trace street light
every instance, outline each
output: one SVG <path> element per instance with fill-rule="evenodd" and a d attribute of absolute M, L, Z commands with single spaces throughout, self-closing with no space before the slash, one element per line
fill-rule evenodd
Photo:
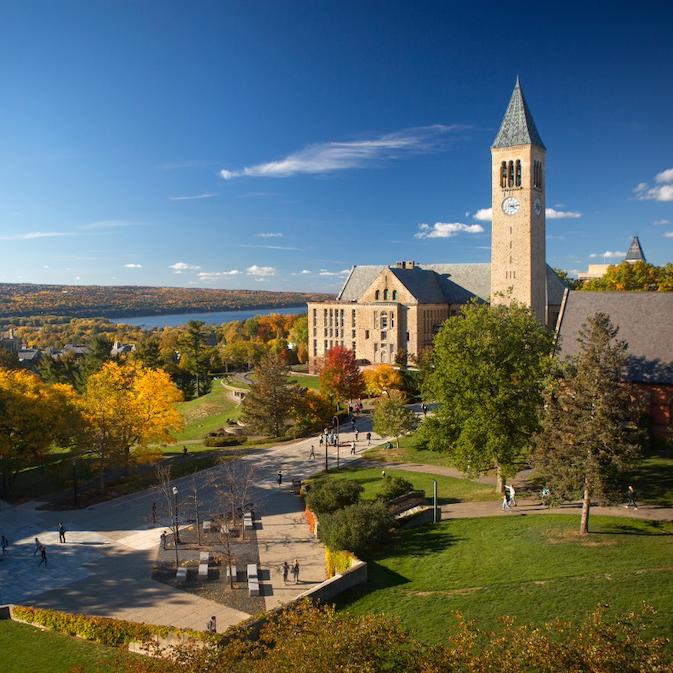
<path fill-rule="evenodd" d="M 173 486 L 172 490 L 174 497 L 174 509 L 175 519 L 174 523 L 175 527 L 175 541 L 176 545 L 181 542 L 179 534 L 179 528 L 178 505 L 178 491 L 177 487 Z"/>
<path fill-rule="evenodd" d="M 73 484 L 73 507 L 78 509 L 78 502 L 77 483 L 76 460 L 73 459 L 72 462 Z"/>
<path fill-rule="evenodd" d="M 339 432 L 340 426 L 339 417 L 336 415 L 334 415 L 332 421 L 333 428 L 336 427 L 336 438 L 337 460 L 337 471 L 340 466 L 339 443 Z"/>
<path fill-rule="evenodd" d="M 325 457 L 325 472 L 329 472 L 328 461 L 328 434 L 326 430 L 325 429 L 324 435 Z"/>

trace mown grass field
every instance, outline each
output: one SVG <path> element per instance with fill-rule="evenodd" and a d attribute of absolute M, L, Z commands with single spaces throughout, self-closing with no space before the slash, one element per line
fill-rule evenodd
<path fill-rule="evenodd" d="M 104 670 L 104 665 L 108 662 L 112 662 L 116 652 L 114 649 L 49 631 L 44 631 L 28 625 L 6 620 L 0 620 L 0 670 L 4 673 L 67 673 L 79 667 L 87 673 L 97 670 Z"/>
<path fill-rule="evenodd" d="M 495 501 L 499 498 L 494 492 L 493 487 L 465 479 L 454 478 L 447 476 L 385 468 L 386 475 L 404 478 L 413 484 L 414 489 L 424 490 L 427 497 L 431 497 L 433 487 L 432 482 L 434 478 L 437 482 L 438 494 L 438 503 L 445 504 L 466 501 Z M 363 485 L 362 499 L 374 499 L 378 494 L 381 487 L 382 477 L 380 468 L 356 468 L 347 467 L 338 471 L 330 470 L 328 478 L 339 479 L 351 479 Z"/>
<path fill-rule="evenodd" d="M 557 618 L 579 620 L 598 605 L 607 606 L 608 615 L 618 616 L 638 607 L 644 601 L 658 610 L 651 635 L 673 636 L 673 524 L 604 517 L 592 518 L 592 534 L 584 540 L 577 535 L 578 516 L 556 515 L 530 515 L 445 521 L 435 526 L 399 531 L 387 552 L 369 560 L 368 584 L 342 595 L 337 601 L 340 609 L 359 614 L 374 612 L 397 616 L 418 638 L 437 642 L 454 624 L 456 611 L 486 628 L 499 628 L 498 615 L 510 615 L 523 623 L 540 624 Z"/>
<path fill-rule="evenodd" d="M 236 420 L 240 414 L 240 406 L 231 397 L 230 392 L 217 381 L 213 381 L 213 389 L 207 394 L 193 400 L 182 402 L 177 405 L 183 415 L 185 422 L 185 429 L 175 435 L 176 441 L 204 438 L 208 433 L 216 430 L 226 424 L 227 420 L 231 419 Z"/>
<path fill-rule="evenodd" d="M 415 437 L 413 434 L 400 438 L 400 450 L 394 446 L 390 449 L 384 449 L 385 444 L 381 444 L 373 447 L 365 451 L 363 455 L 369 459 L 387 462 L 404 462 L 443 466 L 453 466 L 451 461 L 446 453 L 433 451 L 419 450 L 413 446 Z"/>

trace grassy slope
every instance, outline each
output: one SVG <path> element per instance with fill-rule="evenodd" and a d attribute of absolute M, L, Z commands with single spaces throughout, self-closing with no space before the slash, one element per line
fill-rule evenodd
<path fill-rule="evenodd" d="M 432 479 L 438 480 L 438 500 L 439 504 L 463 501 L 487 501 L 496 499 L 493 488 L 488 486 L 465 479 L 459 479 L 451 477 L 391 469 L 386 469 L 386 475 L 401 477 L 410 481 L 416 489 L 424 490 L 429 498 L 432 494 Z M 344 468 L 338 472 L 330 471 L 331 478 L 342 479 L 346 478 L 358 481 L 364 488 L 363 499 L 373 499 L 378 494 L 382 480 L 380 468 Z"/>
<path fill-rule="evenodd" d="M 453 466 L 446 453 L 422 450 L 418 450 L 413 446 L 414 438 L 414 434 L 400 438 L 400 449 L 394 448 L 388 450 L 384 450 L 384 444 L 377 446 L 365 451 L 364 456 L 371 459 L 389 462 L 404 462 L 444 466 Z"/>
<path fill-rule="evenodd" d="M 303 387 L 318 391 L 320 387 L 320 381 L 318 376 L 313 375 L 299 374 L 291 375 L 290 379 L 290 383 L 295 383 Z"/>
<path fill-rule="evenodd" d="M 240 414 L 240 406 L 232 400 L 229 392 L 216 381 L 211 391 L 202 397 L 177 404 L 185 419 L 185 429 L 175 435 L 177 440 L 201 439 L 209 433 L 225 425 L 228 419 L 237 419 Z"/>
<path fill-rule="evenodd" d="M 2 619 L 0 623 L 0 668 L 3 673 L 65 673 L 78 666 L 89 672 L 97 669 L 97 665 L 113 659 L 115 653 L 113 649 L 52 632 L 40 630 L 31 626 Z"/>
<path fill-rule="evenodd" d="M 673 524 L 600 517 L 592 518 L 593 534 L 585 541 L 577 537 L 578 516 L 546 515 L 455 520 L 401 533 L 392 552 L 370 563 L 368 586 L 340 597 L 339 606 L 356 613 L 381 612 L 397 616 L 420 637 L 432 641 L 439 640 L 457 611 L 489 628 L 498 628 L 497 615 L 510 614 L 527 623 L 541 623 L 556 618 L 579 619 L 598 605 L 608 604 L 610 614 L 623 614 L 645 601 L 658 610 L 653 633 L 673 637 Z"/>

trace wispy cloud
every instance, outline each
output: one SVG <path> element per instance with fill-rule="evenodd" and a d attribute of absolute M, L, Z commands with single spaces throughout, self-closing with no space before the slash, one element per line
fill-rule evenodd
<path fill-rule="evenodd" d="M 259 233 L 255 234 L 256 237 L 263 238 L 279 238 L 284 236 L 284 234 L 279 232 L 262 232 L 264 233 Z"/>
<path fill-rule="evenodd" d="M 213 192 L 208 192 L 195 195 L 177 196 L 172 196 L 168 197 L 168 201 L 182 201 L 197 200 L 213 198 L 219 195 Z"/>
<path fill-rule="evenodd" d="M 418 224 L 419 230 L 414 236 L 419 239 L 434 238 L 447 238 L 455 236 L 461 233 L 474 234 L 483 233 L 484 229 L 480 224 L 475 224 L 469 225 L 461 223 L 445 223 L 437 222 L 431 226 L 427 224 Z"/>
<path fill-rule="evenodd" d="M 673 238 L 673 231 L 669 231 L 664 233 L 663 236 L 667 238 Z"/>
<path fill-rule="evenodd" d="M 267 249 L 274 250 L 297 251 L 305 250 L 303 248 L 292 246 L 287 246 L 267 244 L 235 244 L 234 247 L 247 248 Z"/>
<path fill-rule="evenodd" d="M 128 263 L 124 265 L 124 267 L 130 269 L 138 269 L 143 268 L 141 264 L 135 263 Z"/>
<path fill-rule="evenodd" d="M 74 234 L 67 232 L 44 232 L 36 231 L 34 232 L 30 232 L 4 235 L 0 235 L 0 240 L 31 240 L 45 238 L 72 236 Z"/>
<path fill-rule="evenodd" d="M 300 174 L 323 174 L 347 169 L 364 167 L 378 161 L 390 160 L 405 156 L 438 151 L 447 148 L 447 141 L 450 134 L 466 130 L 467 126 L 437 124 L 424 127 L 410 128 L 369 139 L 350 141 L 334 141 L 310 145 L 279 160 L 258 164 L 240 169 L 224 169 L 219 172 L 223 179 L 228 180 L 238 177 L 288 177 Z"/>
<path fill-rule="evenodd" d="M 545 209 L 545 214 L 546 218 L 551 220 L 556 219 L 578 219 L 582 217 L 581 212 L 566 210 L 568 211 L 559 210 L 550 207 Z M 492 221 L 492 208 L 482 208 L 475 212 L 473 218 L 479 221 Z"/>
<path fill-rule="evenodd" d="M 624 257 L 626 256 L 626 252 L 616 251 L 606 251 L 602 253 L 592 253 L 588 256 L 591 258 L 601 258 L 608 259 Z"/>
<path fill-rule="evenodd" d="M 262 278 L 276 275 L 276 270 L 274 267 L 266 266 L 252 265 L 246 269 L 246 273 L 249 275 Z"/>
<path fill-rule="evenodd" d="M 196 275 L 200 278 L 204 280 L 215 279 L 222 277 L 240 275 L 241 271 L 237 269 L 232 269 L 232 270 L 216 272 L 200 272 Z"/>
<path fill-rule="evenodd" d="M 654 221 L 654 225 L 668 225 L 671 223 L 670 220 L 666 219 L 659 219 Z"/>
<path fill-rule="evenodd" d="M 145 226 L 144 223 L 135 221 L 119 219 L 112 219 L 108 220 L 104 220 L 96 221 L 80 225 L 76 228 L 83 230 L 102 230 L 132 227 Z"/>
<path fill-rule="evenodd" d="M 350 273 L 350 269 L 345 269 L 338 271 L 333 272 L 322 268 L 319 272 L 320 276 L 328 277 L 335 276 L 345 276 Z"/>
<path fill-rule="evenodd" d="M 663 170 L 655 176 L 655 185 L 651 186 L 645 182 L 639 183 L 633 190 L 638 200 L 654 200 L 662 202 L 669 202 L 673 201 L 673 168 Z"/>
<path fill-rule="evenodd" d="M 184 262 L 177 262 L 167 267 L 177 274 L 181 274 L 188 271 L 197 271 L 202 268 L 198 265 L 189 264 Z"/>
<path fill-rule="evenodd" d="M 311 271 L 307 269 L 303 269 L 300 273 L 303 275 L 307 275 L 312 273 Z"/>

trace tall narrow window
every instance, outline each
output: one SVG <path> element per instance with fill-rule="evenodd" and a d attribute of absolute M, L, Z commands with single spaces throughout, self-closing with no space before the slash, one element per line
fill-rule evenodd
<path fill-rule="evenodd" d="M 522 183 L 521 165 L 521 161 L 520 160 L 516 160 L 515 175 L 515 181 L 516 187 L 521 187 Z"/>
<path fill-rule="evenodd" d="M 379 290 L 376 290 L 375 293 L 375 301 L 378 301 L 380 296 L 380 294 Z"/>
<path fill-rule="evenodd" d="M 395 301 L 397 300 L 397 292 L 398 291 L 394 290 L 392 292 L 392 300 Z"/>
<path fill-rule="evenodd" d="M 501 188 L 507 188 L 507 163 L 504 161 L 502 161 L 500 171 L 500 184 Z"/>
<path fill-rule="evenodd" d="M 384 289 L 383 294 L 383 300 L 386 301 L 388 300 L 388 289 Z"/>
<path fill-rule="evenodd" d="M 508 163 L 507 182 L 507 186 L 511 189 L 514 185 L 514 165 L 513 161 L 510 160 Z"/>

